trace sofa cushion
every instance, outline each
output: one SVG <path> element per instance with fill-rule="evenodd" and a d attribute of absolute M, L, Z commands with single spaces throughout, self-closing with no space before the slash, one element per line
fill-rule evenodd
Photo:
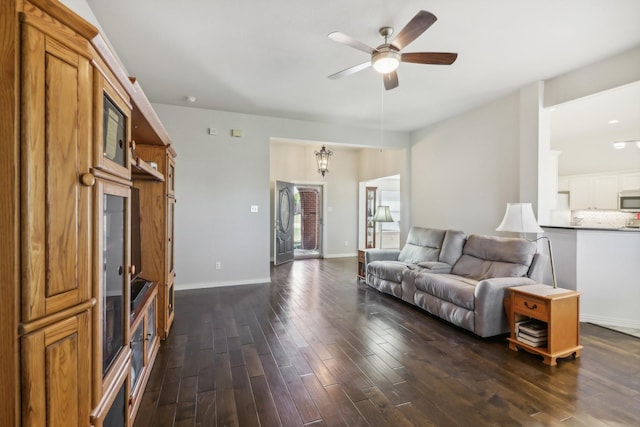
<path fill-rule="evenodd" d="M 522 277 L 527 275 L 531 263 L 536 252 L 536 243 L 523 239 L 498 237 L 494 236 L 469 235 L 463 249 L 463 253 L 452 269 L 452 274 L 480 280 L 498 277 Z"/>
<path fill-rule="evenodd" d="M 463 231 L 451 230 L 447 230 L 443 242 L 441 252 L 439 257 L 439 261 L 453 266 L 462 254 L 463 248 L 466 241 L 466 235 Z"/>
<path fill-rule="evenodd" d="M 475 297 L 474 295 L 476 280 L 456 276 L 447 274 L 434 274 L 422 272 L 416 276 L 415 281 L 416 292 L 421 291 L 434 296 L 441 300 L 447 301 L 469 310 L 473 310 L 475 303 Z"/>
<path fill-rule="evenodd" d="M 423 261 L 416 265 L 422 269 L 428 270 L 428 272 L 439 273 L 451 273 L 452 265 L 443 262 L 435 261 Z"/>
<path fill-rule="evenodd" d="M 438 261 L 443 242 L 445 235 L 445 230 L 431 229 L 413 226 L 410 230 L 408 234 L 406 243 L 398 256 L 398 261 L 415 264 L 419 262 L 428 261 Z"/>
<path fill-rule="evenodd" d="M 398 261 L 374 261 L 367 265 L 367 274 L 384 280 L 393 281 L 399 283 L 402 281 L 402 272 L 408 268 L 416 268 L 415 265 L 410 264 Z"/>

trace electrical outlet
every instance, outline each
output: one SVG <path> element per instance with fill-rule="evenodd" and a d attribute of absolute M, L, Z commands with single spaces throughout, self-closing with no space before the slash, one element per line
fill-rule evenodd
<path fill-rule="evenodd" d="M 222 263 L 218 261 L 218 262 L 215 263 L 215 268 L 216 270 L 220 270 L 222 268 L 221 264 Z"/>
<path fill-rule="evenodd" d="M 345 247 L 349 246 L 348 245 L 348 241 L 345 241 L 344 244 Z"/>

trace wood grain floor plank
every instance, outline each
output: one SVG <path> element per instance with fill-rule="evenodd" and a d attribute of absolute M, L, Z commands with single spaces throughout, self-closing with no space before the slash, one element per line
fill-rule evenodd
<path fill-rule="evenodd" d="M 197 398 L 196 423 L 196 427 L 214 426 L 216 421 L 216 408 L 215 404 L 216 400 L 216 394 L 214 390 L 206 390 L 208 391 L 199 392 Z"/>
<path fill-rule="evenodd" d="M 257 411 L 257 414 L 261 425 L 266 426 L 278 426 L 282 425 L 275 404 L 265 377 L 263 376 L 257 376 L 255 377 L 250 377 L 250 381 L 253 393 Z"/>
<path fill-rule="evenodd" d="M 243 366 L 236 366 L 231 368 L 232 374 L 233 388 L 239 426 L 244 427 L 258 427 L 260 424 L 257 417 L 257 411 L 251 388 L 249 376 L 245 367 Z"/>
<path fill-rule="evenodd" d="M 135 427 L 180 426 L 274 426 L 291 425 L 322 426 L 387 426 L 548 425 L 569 426 L 640 425 L 640 339 L 586 323 L 581 323 L 582 358 L 560 359 L 556 368 L 542 364 L 540 357 L 521 351 L 510 351 L 503 336 L 484 340 L 391 296 L 380 293 L 355 279 L 356 258 L 299 261 L 271 268 L 271 283 L 177 292 L 175 325 L 160 349 L 141 402 Z"/>
<path fill-rule="evenodd" d="M 279 368 L 288 389 L 302 420 L 305 425 L 321 418 L 319 412 L 301 380 L 300 375 L 297 370 L 292 366 Z"/>
<path fill-rule="evenodd" d="M 261 355 L 260 358 L 268 385 L 274 400 L 280 419 L 284 425 L 303 425 L 302 419 L 281 374 L 280 370 L 276 363 L 275 358 L 270 355 Z"/>
<path fill-rule="evenodd" d="M 306 389 L 322 417 L 323 422 L 330 426 L 348 426 L 346 422 L 343 418 L 337 406 L 333 404 L 333 402 L 325 389 L 315 375 L 307 375 L 300 377 Z"/>

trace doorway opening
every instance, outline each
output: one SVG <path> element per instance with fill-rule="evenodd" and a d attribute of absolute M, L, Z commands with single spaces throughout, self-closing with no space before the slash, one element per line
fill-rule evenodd
<path fill-rule="evenodd" d="M 322 251 L 322 186 L 316 185 L 295 185 L 294 190 L 294 259 L 320 258 Z"/>

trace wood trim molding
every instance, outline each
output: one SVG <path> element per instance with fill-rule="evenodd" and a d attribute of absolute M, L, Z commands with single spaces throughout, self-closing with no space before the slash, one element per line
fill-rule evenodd
<path fill-rule="evenodd" d="M 79 16 L 74 12 L 59 1 L 47 0 L 30 0 L 29 2 L 25 2 L 25 5 L 32 4 L 45 11 L 49 15 L 65 25 L 71 28 L 87 40 L 93 39 L 99 32 L 97 28 Z"/>
<path fill-rule="evenodd" d="M 82 303 L 64 310 L 60 311 L 48 316 L 40 318 L 32 322 L 26 323 L 20 323 L 18 329 L 20 337 L 22 336 L 64 319 L 74 316 L 90 309 L 96 304 L 96 298 L 91 298 L 91 299 Z"/>

